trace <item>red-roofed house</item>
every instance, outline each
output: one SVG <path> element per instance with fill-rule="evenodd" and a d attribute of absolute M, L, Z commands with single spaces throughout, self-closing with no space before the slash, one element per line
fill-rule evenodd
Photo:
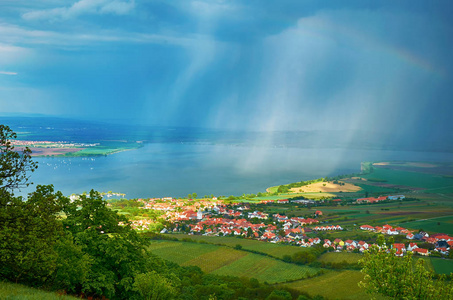
<path fill-rule="evenodd" d="M 407 245 L 407 249 L 408 251 L 412 251 L 417 248 L 418 248 L 418 245 L 415 243 L 409 243 L 408 247 Z"/>
<path fill-rule="evenodd" d="M 360 229 L 364 230 L 375 231 L 375 228 L 373 226 L 367 225 L 364 225 L 360 226 Z"/>
<path fill-rule="evenodd" d="M 412 250 L 414 251 L 412 252 L 425 256 L 429 256 L 429 251 L 427 249 L 421 248 L 416 248 Z"/>
<path fill-rule="evenodd" d="M 388 225 L 385 225 L 381 228 L 384 228 L 382 229 L 386 231 L 393 228 L 393 227 L 387 224 Z"/>
<path fill-rule="evenodd" d="M 392 249 L 395 249 L 396 251 L 395 255 L 399 256 L 403 256 L 406 251 L 405 245 L 401 243 L 395 243 L 392 245 Z"/>
<path fill-rule="evenodd" d="M 434 237 L 441 241 L 441 240 L 448 241 L 446 242 L 451 241 L 453 240 L 453 238 L 447 235 L 439 235 L 437 236 L 433 235 L 430 237 Z"/>
<path fill-rule="evenodd" d="M 262 235 L 261 239 L 272 239 L 276 237 L 276 234 L 275 234 L 271 232 L 266 232 Z"/>
<path fill-rule="evenodd" d="M 358 243 L 359 247 L 366 249 L 370 248 L 369 247 L 368 243 L 367 243 L 364 241 L 359 241 Z"/>
<path fill-rule="evenodd" d="M 426 242 L 433 244 L 434 244 L 438 241 L 437 240 L 436 238 L 428 237 L 427 239 L 426 237 Z"/>
<path fill-rule="evenodd" d="M 334 240 L 334 244 L 336 244 L 342 247 L 345 245 L 344 241 L 340 240 L 342 239 L 337 238 Z"/>

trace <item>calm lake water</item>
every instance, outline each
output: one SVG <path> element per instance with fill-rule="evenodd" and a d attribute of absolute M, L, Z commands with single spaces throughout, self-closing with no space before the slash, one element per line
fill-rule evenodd
<path fill-rule="evenodd" d="M 127 198 L 172 196 L 176 197 L 195 192 L 200 196 L 213 194 L 217 196 L 264 192 L 267 187 L 303 180 L 335 175 L 359 172 L 361 161 L 414 161 L 453 162 L 453 153 L 368 150 L 279 148 L 224 145 L 215 145 L 180 143 L 150 143 L 139 149 L 118 153 L 104 157 L 84 158 L 36 158 L 40 166 L 30 179 L 36 184 L 52 184 L 65 194 L 80 193 L 94 189 L 101 192 L 111 191 L 125 193 Z M 29 187 L 21 192 L 25 193 L 31 191 Z"/>

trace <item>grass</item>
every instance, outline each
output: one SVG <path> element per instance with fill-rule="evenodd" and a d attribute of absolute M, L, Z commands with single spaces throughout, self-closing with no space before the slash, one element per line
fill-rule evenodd
<path fill-rule="evenodd" d="M 58 293 L 44 291 L 34 288 L 27 287 L 19 284 L 10 283 L 6 282 L 0 282 L 0 299 L 5 300 L 52 300 L 56 299 L 61 300 L 68 299 L 66 300 L 79 299 L 71 296 L 62 295 L 56 294 Z"/>
<path fill-rule="evenodd" d="M 231 276 L 255 278 L 262 282 L 267 282 L 271 284 L 295 280 L 307 277 L 309 275 L 314 275 L 317 273 L 318 269 L 286 263 L 281 261 L 255 254 L 250 253 L 245 256 L 229 264 L 214 271 L 213 274 Z"/>
<path fill-rule="evenodd" d="M 272 186 L 274 187 L 270 187 L 266 190 L 270 193 L 276 193 L 279 187 L 280 186 Z"/>
<path fill-rule="evenodd" d="M 350 264 L 352 264 L 357 263 L 363 256 L 360 254 L 356 253 L 338 252 L 340 253 L 334 252 L 330 252 L 322 255 L 318 258 L 319 261 L 327 263 L 337 263 L 346 262 Z"/>
<path fill-rule="evenodd" d="M 233 263 L 242 257 L 247 256 L 247 252 L 235 250 L 230 248 L 224 247 L 219 247 L 213 251 L 200 255 L 182 264 L 184 266 L 199 266 L 204 272 L 209 273 L 214 272 L 214 271 Z"/>
<path fill-rule="evenodd" d="M 170 241 L 153 241 L 149 248 L 153 253 L 167 260 L 173 261 L 178 264 L 183 264 L 188 261 L 192 260 L 203 254 L 211 252 L 216 250 L 217 246 L 205 244 L 189 243 L 185 243 Z"/>
<path fill-rule="evenodd" d="M 453 260 L 450 259 L 450 260 L 438 258 L 431 258 L 431 263 L 435 272 L 438 274 L 445 274 L 449 275 L 449 274 L 453 273 Z"/>
<path fill-rule="evenodd" d="M 393 184 L 413 187 L 422 188 L 426 189 L 426 193 L 427 192 L 431 191 L 435 193 L 439 190 L 443 193 L 453 193 L 453 178 L 450 178 L 439 175 L 416 172 L 389 169 L 379 168 L 375 167 L 373 172 L 361 177 L 368 178 L 376 178 L 380 179 L 385 180 L 389 183 Z"/>
<path fill-rule="evenodd" d="M 370 194 L 390 193 L 392 193 L 396 192 L 396 190 L 391 188 L 376 186 L 359 183 L 358 184 L 355 184 L 361 188 L 362 188 L 362 191 L 361 191 L 363 194 L 367 192 Z"/>
<path fill-rule="evenodd" d="M 179 239 L 188 238 L 192 239 L 196 241 L 203 241 L 212 244 L 222 244 L 230 247 L 234 247 L 237 245 L 241 245 L 243 249 L 248 250 L 264 253 L 268 255 L 280 258 L 283 258 L 284 255 L 292 255 L 297 252 L 304 251 L 311 251 L 307 248 L 305 248 L 288 245 L 279 244 L 275 244 L 267 242 L 249 239 L 230 237 L 201 236 L 194 235 L 189 237 L 189 236 L 182 234 L 172 234 L 171 236 L 175 237 Z"/>
<path fill-rule="evenodd" d="M 312 296 L 320 295 L 328 299 L 370 299 L 371 297 L 362 289 L 357 285 L 363 279 L 364 275 L 358 271 L 346 270 L 348 271 L 330 271 L 320 276 L 308 279 L 301 280 L 286 284 L 284 286 L 307 293 Z"/>
<path fill-rule="evenodd" d="M 422 229 L 426 231 L 433 232 L 439 232 L 449 234 L 453 234 L 453 215 L 449 216 L 435 217 L 434 218 L 403 223 L 400 225 L 410 229 Z"/>
<path fill-rule="evenodd" d="M 277 283 L 300 279 L 315 275 L 319 269 L 310 267 L 291 264 L 276 259 L 261 255 L 233 249 L 228 247 L 208 244 L 202 244 L 186 242 L 168 241 L 153 241 L 150 247 L 151 252 L 161 257 L 184 266 L 199 266 L 204 272 L 222 275 L 226 275 L 253 278 L 270 283 Z"/>

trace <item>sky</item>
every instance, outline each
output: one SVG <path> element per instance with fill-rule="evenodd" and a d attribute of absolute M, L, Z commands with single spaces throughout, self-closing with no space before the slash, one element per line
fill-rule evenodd
<path fill-rule="evenodd" d="M 178 0 L 168 1 L 146 0 L 0 0 L 0 113 L 28 113 L 96 120 L 112 120 L 137 124 L 237 129 L 262 131 L 301 130 L 337 130 L 377 132 L 397 138 L 417 137 L 421 141 L 452 140 L 453 124 L 451 117 L 453 110 L 453 2 L 449 0 L 425 1 L 280 0 L 276 1 L 256 0 L 239 1 L 203 0 Z"/>

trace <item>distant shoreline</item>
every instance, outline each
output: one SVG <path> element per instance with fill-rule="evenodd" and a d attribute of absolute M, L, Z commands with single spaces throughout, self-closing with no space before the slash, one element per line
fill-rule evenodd
<path fill-rule="evenodd" d="M 141 147 L 132 148 L 118 149 L 114 149 L 108 148 L 110 149 L 88 148 L 56 148 L 48 147 L 50 148 L 38 147 L 28 147 L 32 152 L 31 156 L 34 157 L 80 157 L 90 157 L 105 156 L 127 151 L 135 150 Z M 15 147 L 18 152 L 23 152 L 24 147 Z M 82 151 L 86 151 L 82 153 Z"/>

